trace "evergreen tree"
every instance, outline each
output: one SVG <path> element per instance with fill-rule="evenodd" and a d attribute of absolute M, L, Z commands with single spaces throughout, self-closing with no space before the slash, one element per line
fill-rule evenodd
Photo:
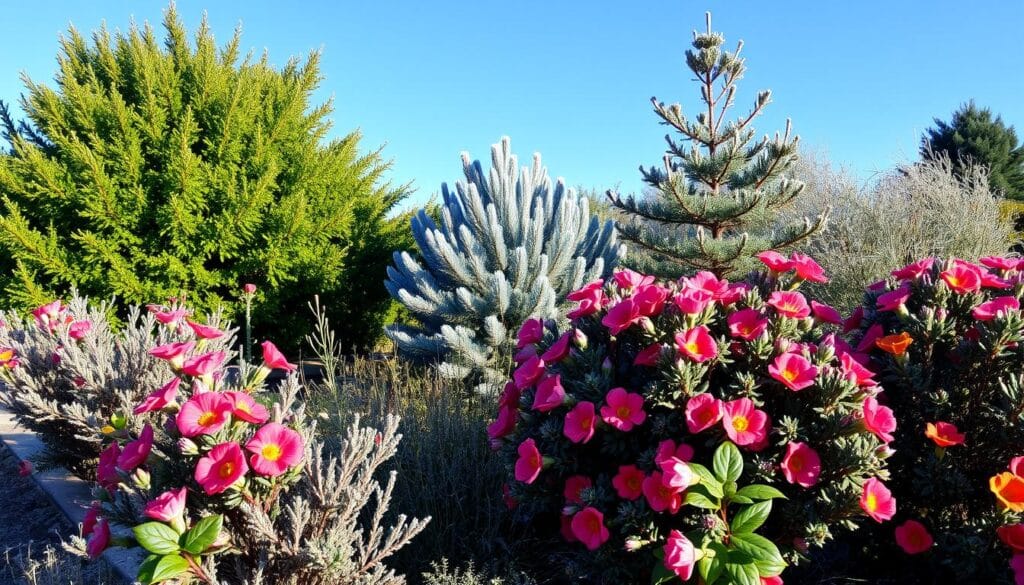
<path fill-rule="evenodd" d="M 925 159 L 933 159 L 937 155 L 946 154 L 953 162 L 958 176 L 971 162 L 988 167 L 990 187 L 1009 199 L 1024 200 L 1024 145 L 1020 144 L 1013 127 L 1005 125 L 1000 116 L 994 116 L 990 109 L 977 107 L 971 100 L 954 112 L 949 122 L 934 118 L 935 127 L 928 129 L 922 139 L 921 156 Z"/>
<path fill-rule="evenodd" d="M 797 158 L 798 137 L 792 136 L 789 121 L 783 134 L 756 140 L 752 123 L 770 102 L 770 91 L 759 92 L 751 110 L 732 122 L 725 117 L 735 104 L 736 83 L 743 77 L 746 67 L 741 55 L 742 41 L 733 52 L 723 50 L 724 36 L 711 30 L 711 18 L 708 12 L 706 33 L 694 33 L 693 49 L 686 52 L 686 63 L 700 85 L 701 107 L 689 118 L 679 104 L 668 106 L 652 97 L 654 112 L 682 138 L 666 137 L 668 147 L 663 159 L 664 168 L 640 169 L 645 182 L 653 191 L 642 197 L 622 198 L 609 191 L 611 202 L 633 219 L 618 224 L 621 237 L 650 251 L 659 262 L 658 273 L 671 277 L 693 270 L 708 270 L 722 277 L 742 275 L 752 267 L 751 259 L 763 250 L 788 248 L 822 228 L 828 215 L 786 226 L 778 225 L 778 212 L 799 194 L 803 184 L 784 176 Z"/>
<path fill-rule="evenodd" d="M 401 353 L 411 358 L 436 363 L 445 377 L 474 382 L 480 391 L 497 391 L 509 376 L 516 331 L 529 317 L 555 318 L 566 295 L 590 281 L 608 276 L 626 250 L 618 244 L 613 224 L 591 215 L 587 198 L 579 197 L 559 179 L 554 188 L 537 154 L 531 168 L 520 169 L 507 137 L 492 147 L 492 170 L 486 175 L 479 161 L 471 161 L 467 152 L 462 155 L 465 180 L 457 182 L 454 193 L 443 183 L 440 222 L 421 211 L 412 220 L 412 231 L 422 257 L 418 260 L 406 252 L 394 252 L 394 267 L 388 267 L 387 290 L 418 320 L 419 326 L 392 325 L 386 331 Z"/>
<path fill-rule="evenodd" d="M 275 70 L 266 58 L 240 55 L 240 32 L 219 50 L 204 20 L 192 43 L 172 5 L 165 17 L 166 40 L 161 44 L 149 25 L 113 35 L 101 27 L 90 43 L 73 27 L 62 40 L 55 88 L 27 79 L 21 106 L 29 118 L 16 124 L 5 105 L 0 103 L 0 122 L 10 149 L 0 157 L 0 284 L 9 304 L 24 307 L 41 304 L 75 286 L 84 294 L 147 303 L 187 294 L 190 304 L 205 313 L 221 303 L 236 317 L 241 284 L 256 283 L 260 291 L 253 318 L 257 334 L 283 340 L 285 346 L 297 347 L 309 322 L 301 308 L 317 293 L 334 321 L 347 324 L 339 340 L 346 349 L 374 344 L 393 305 L 380 283 L 392 249 L 412 247 L 404 217 L 387 217 L 406 194 L 406 188 L 389 186 L 382 178 L 388 166 L 378 152 L 360 153 L 358 131 L 328 142 L 330 103 L 313 105 L 308 98 L 321 81 L 318 53 Z"/>

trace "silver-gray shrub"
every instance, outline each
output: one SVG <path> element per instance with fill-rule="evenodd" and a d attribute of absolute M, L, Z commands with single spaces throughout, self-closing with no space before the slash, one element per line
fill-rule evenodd
<path fill-rule="evenodd" d="M 529 317 L 554 318 L 566 294 L 589 281 L 609 275 L 625 252 L 611 222 L 602 222 L 590 213 L 589 200 L 566 188 L 561 178 L 553 185 L 538 153 L 534 155 L 532 167 L 520 169 L 507 136 L 492 147 L 492 167 L 486 175 L 479 160 L 472 162 L 467 152 L 462 154 L 464 181 L 457 181 L 454 193 L 443 183 L 439 223 L 422 211 L 410 222 L 420 255 L 418 259 L 405 252 L 396 252 L 385 284 L 392 297 L 400 301 L 417 321 L 417 326 L 393 325 L 385 330 L 401 354 L 414 359 L 437 363 L 447 379 L 472 379 L 478 390 L 494 390 L 507 378 L 516 328 Z"/>
<path fill-rule="evenodd" d="M 816 291 L 823 300 L 847 311 L 859 304 L 867 285 L 888 275 L 891 270 L 928 255 L 972 259 L 991 254 L 1004 255 L 1013 242 L 1013 226 L 999 215 L 999 198 L 991 191 L 985 167 L 970 164 L 958 175 L 948 158 L 940 156 L 928 161 L 899 167 L 881 175 L 865 187 L 860 186 L 847 170 L 834 168 L 824 156 L 803 158 L 796 168 L 796 176 L 807 186 L 796 204 L 795 215 L 813 214 L 828 207 L 832 209 L 830 222 L 824 231 L 804 246 L 804 250 L 821 263 L 832 281 Z"/>
<path fill-rule="evenodd" d="M 92 303 L 72 292 L 64 313 L 71 321 L 90 321 L 91 327 L 80 340 L 71 339 L 66 323 L 52 331 L 37 324 L 32 316 L 25 317 L 14 311 L 0 312 L 0 350 L 11 349 L 18 365 L 0 370 L 0 403 L 12 412 L 21 425 L 38 434 L 46 447 L 45 459 L 88 478 L 94 471 L 94 464 L 103 443 L 103 427 L 109 424 L 112 414 L 129 415 L 141 399 L 167 382 L 166 363 L 149 355 L 148 350 L 157 345 L 191 338 L 191 330 L 183 323 L 173 330 L 158 323 L 150 312 L 137 306 L 130 308 L 124 321 L 115 330 L 109 319 L 114 309 L 109 302 Z M 205 341 L 209 351 L 226 350 L 234 343 L 233 332 L 219 339 Z M 214 315 L 206 324 L 219 327 L 220 315 Z"/>

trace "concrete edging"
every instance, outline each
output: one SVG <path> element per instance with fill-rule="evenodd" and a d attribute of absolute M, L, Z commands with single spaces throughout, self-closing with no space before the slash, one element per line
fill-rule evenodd
<path fill-rule="evenodd" d="M 62 468 L 56 468 L 45 471 L 35 472 L 30 476 L 32 480 L 74 527 L 81 524 L 84 519 L 86 509 L 92 499 L 90 484 Z M 35 433 L 19 425 L 11 412 L 0 406 L 0 439 L 20 461 L 25 461 L 42 452 L 44 447 L 43 443 Z M 124 583 L 136 583 L 135 578 L 140 563 L 143 557 L 140 551 L 134 549 L 110 548 L 105 551 L 101 558 Z"/>

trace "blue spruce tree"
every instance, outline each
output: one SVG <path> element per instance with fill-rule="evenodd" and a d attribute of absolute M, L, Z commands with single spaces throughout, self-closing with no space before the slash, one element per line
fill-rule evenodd
<path fill-rule="evenodd" d="M 588 200 L 567 189 L 560 178 L 554 186 L 536 153 L 532 167 L 519 170 L 507 136 L 492 147 L 492 168 L 486 176 L 480 162 L 471 160 L 467 152 L 462 154 L 465 181 L 457 181 L 454 193 L 443 183 L 439 224 L 421 210 L 412 220 L 412 230 L 422 258 L 418 260 L 406 252 L 395 252 L 385 285 L 392 296 L 403 304 L 419 323 L 415 326 L 395 324 L 385 330 L 403 356 L 437 364 L 444 376 L 473 382 L 479 391 L 495 391 L 509 377 L 516 330 L 529 317 L 555 318 L 565 295 L 589 281 L 609 275 L 626 251 L 618 242 L 613 224 L 590 215 Z"/>

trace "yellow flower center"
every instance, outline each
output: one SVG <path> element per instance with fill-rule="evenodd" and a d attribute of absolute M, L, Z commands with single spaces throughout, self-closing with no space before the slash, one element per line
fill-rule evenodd
<path fill-rule="evenodd" d="M 692 341 L 685 344 L 685 348 L 686 348 L 688 352 L 695 354 L 699 354 L 699 347 L 697 343 Z"/>
<path fill-rule="evenodd" d="M 233 473 L 235 469 L 234 463 L 230 462 L 223 462 L 218 471 L 218 475 L 223 479 L 229 478 Z"/>
<path fill-rule="evenodd" d="M 953 274 L 949 274 L 947 278 L 948 283 L 952 286 L 956 286 L 960 285 L 961 281 L 961 279 Z"/>
<path fill-rule="evenodd" d="M 741 432 L 746 431 L 749 427 L 749 421 L 747 417 L 741 415 L 733 418 L 732 424 L 735 430 Z"/>
<path fill-rule="evenodd" d="M 266 459 L 270 461 L 276 461 L 280 458 L 282 454 L 282 450 L 279 445 L 275 444 L 267 444 L 262 447 L 261 451 L 261 455 Z"/>
<path fill-rule="evenodd" d="M 115 432 L 115 428 L 110 425 L 106 425 L 101 428 L 101 433 L 106 434 L 110 434 Z"/>
<path fill-rule="evenodd" d="M 12 359 L 14 354 L 13 355 L 13 350 L 6 350 L 2 352 L 0 352 L 0 361 L 8 361 Z"/>
<path fill-rule="evenodd" d="M 791 382 L 797 378 L 797 374 L 795 371 L 786 369 L 781 373 L 784 379 Z"/>
<path fill-rule="evenodd" d="M 625 419 L 629 417 L 631 413 L 630 409 L 626 406 L 620 406 L 616 411 L 617 417 L 621 419 Z"/>
<path fill-rule="evenodd" d="M 866 506 L 870 511 L 874 511 L 878 508 L 878 503 L 877 498 L 875 494 L 868 494 L 866 501 Z"/>
<path fill-rule="evenodd" d="M 200 426 L 207 426 L 213 423 L 217 419 L 217 415 L 215 412 L 207 411 L 200 415 L 197 422 Z"/>

